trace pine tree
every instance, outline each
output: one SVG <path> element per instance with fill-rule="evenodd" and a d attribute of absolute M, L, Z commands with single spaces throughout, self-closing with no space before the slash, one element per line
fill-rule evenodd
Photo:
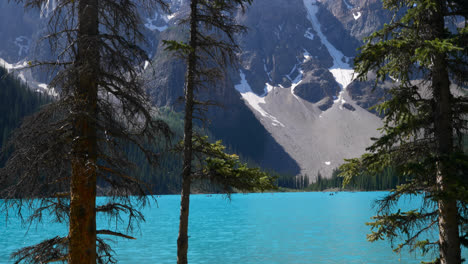
<path fill-rule="evenodd" d="M 274 188 L 273 184 L 274 179 L 257 169 L 251 169 L 239 162 L 238 156 L 226 154 L 221 142 L 209 143 L 206 137 L 198 135 L 193 132 L 193 125 L 194 113 L 201 113 L 213 102 L 204 102 L 194 98 L 201 87 L 212 88 L 216 86 L 216 82 L 225 76 L 226 70 L 229 66 L 235 65 L 237 59 L 236 54 L 239 48 L 235 41 L 235 34 L 245 32 L 246 28 L 236 23 L 235 16 L 239 9 L 243 11 L 247 5 L 251 4 L 252 0 L 190 0 L 190 16 L 182 21 L 189 26 L 189 35 L 187 43 L 171 40 L 165 41 L 168 50 L 176 51 L 185 58 L 187 67 L 185 82 L 185 100 L 184 137 L 182 146 L 183 156 L 181 207 L 177 257 L 177 264 L 187 264 L 190 191 L 193 179 L 202 177 L 221 187 L 223 191 L 229 193 L 233 187 L 244 191 L 262 190 Z M 197 170 L 193 163 L 194 157 L 202 156 L 200 166 L 201 170 Z"/>
<path fill-rule="evenodd" d="M 462 144 L 462 135 L 467 133 L 468 98 L 460 92 L 468 84 L 468 23 L 468 2 L 461 0 L 444 1 L 432 0 L 383 0 L 384 7 L 394 12 L 394 17 L 390 23 L 370 36 L 355 61 L 355 69 L 360 79 L 366 79 L 367 73 L 374 70 L 377 74 L 377 82 L 391 78 L 395 85 L 387 91 L 391 97 L 377 108 L 384 116 L 384 125 L 381 130 L 382 134 L 361 158 L 350 160 L 340 168 L 346 182 L 364 170 L 374 173 L 389 167 L 395 168 L 399 174 L 404 175 L 407 181 L 399 186 L 378 203 L 380 208 L 371 225 L 373 232 L 367 238 L 372 241 L 386 237 L 392 240 L 402 235 L 404 240 L 394 251 L 399 251 L 405 246 L 409 246 L 410 250 L 421 249 L 424 254 L 433 249 L 439 251 L 439 256 L 433 263 L 454 264 L 461 263 L 460 245 L 467 246 L 466 220 L 468 185 L 466 177 L 468 158 Z M 409 211 L 393 210 L 397 201 L 404 195 L 420 195 L 425 199 L 422 206 Z M 435 241 L 428 241 L 423 234 L 433 228 L 439 228 L 439 239 Z"/>
<path fill-rule="evenodd" d="M 69 223 L 69 234 L 65 237 L 56 237 L 20 250 L 13 255 L 17 262 L 36 263 L 46 263 L 56 261 L 66 261 L 70 263 L 80 263 L 113 262 L 112 251 L 100 235 L 114 235 L 127 238 L 131 237 L 121 233 L 105 229 L 98 229 L 96 225 L 96 213 L 104 213 L 119 219 L 121 213 L 128 215 L 128 226 L 132 227 L 134 221 L 143 220 L 143 216 L 136 208 L 134 203 L 145 204 L 147 192 L 143 183 L 134 174 L 122 148 L 122 143 L 130 143 L 138 146 L 151 162 L 155 162 L 156 155 L 144 145 L 170 133 L 165 123 L 155 119 L 141 84 L 140 71 L 147 54 L 137 45 L 142 43 L 141 25 L 135 1 L 121 0 L 61 0 L 49 16 L 50 34 L 46 36 L 56 57 L 50 61 L 31 61 L 30 66 L 51 66 L 56 73 L 50 85 L 60 91 L 60 97 L 23 122 L 22 126 L 15 132 L 9 144 L 13 153 L 0 173 L 0 186 L 5 186 L 0 196 L 6 199 L 4 205 L 5 211 L 15 205 L 19 215 L 25 206 L 32 210 L 32 216 L 27 220 L 42 219 L 43 215 L 51 215 L 54 221 Z M 27 7 L 38 8 L 49 4 L 49 0 L 15 0 Z M 98 188 L 109 197 L 106 204 L 95 204 Z M 148 1 L 147 6 L 166 6 L 162 1 Z"/>

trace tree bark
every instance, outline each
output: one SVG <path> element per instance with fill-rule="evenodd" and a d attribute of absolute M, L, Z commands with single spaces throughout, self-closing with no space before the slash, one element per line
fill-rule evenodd
<path fill-rule="evenodd" d="M 452 95 L 450 89 L 450 81 L 448 73 L 448 67 L 445 54 L 440 53 L 433 56 L 432 81 L 432 87 L 435 104 L 434 119 L 434 125 L 438 159 L 437 166 L 437 173 L 436 177 L 438 190 L 441 195 L 438 202 L 438 214 L 440 263 L 443 264 L 461 264 L 461 254 L 459 234 L 457 198 L 453 194 L 452 190 L 455 181 L 454 174 L 448 159 L 454 150 L 452 103 Z M 443 1 L 438 1 L 438 5 L 437 10 L 434 14 L 434 21 L 433 26 L 434 34 L 433 38 L 443 39 L 444 29 L 444 19 L 443 12 L 445 8 Z"/>
<path fill-rule="evenodd" d="M 452 189 L 454 185 L 453 172 L 447 159 L 453 151 L 453 139 L 450 86 L 447 71 L 442 69 L 438 72 L 433 72 L 434 76 L 433 78 L 434 98 L 436 102 L 436 110 L 434 120 L 438 156 L 440 160 L 437 163 L 437 188 L 441 195 L 438 202 L 438 207 L 439 217 L 438 221 L 439 229 L 439 240 L 440 264 L 461 264 L 461 256 L 458 221 L 458 210 L 456 197 L 454 197 Z M 435 64 L 439 62 L 443 65 L 442 60 L 435 60 Z M 441 68 L 437 66 L 434 68 Z"/>
<path fill-rule="evenodd" d="M 80 0 L 78 4 L 78 53 L 75 66 L 78 77 L 77 84 L 74 91 L 74 113 L 73 123 L 74 131 L 72 155 L 71 198 L 70 204 L 69 245 L 69 257 L 68 262 L 72 264 L 89 264 L 96 263 L 96 211 L 95 207 L 96 199 L 96 178 L 97 144 L 96 131 L 97 97 L 98 86 L 97 79 L 99 72 L 99 50 L 97 41 L 99 32 L 98 13 L 98 0 Z"/>
<path fill-rule="evenodd" d="M 192 165 L 192 148 L 193 126 L 192 122 L 194 103 L 194 93 L 196 73 L 196 65 L 197 61 L 196 57 L 197 39 L 197 10 L 198 0 L 192 0 L 190 6 L 191 10 L 190 23 L 190 37 L 189 44 L 192 49 L 189 54 L 187 61 L 187 74 L 185 94 L 185 105 L 184 128 L 184 154 L 182 180 L 181 206 L 180 211 L 179 236 L 177 242 L 177 264 L 187 264 L 188 262 L 187 256 L 188 248 L 188 226 L 189 214 L 190 194 Z"/>

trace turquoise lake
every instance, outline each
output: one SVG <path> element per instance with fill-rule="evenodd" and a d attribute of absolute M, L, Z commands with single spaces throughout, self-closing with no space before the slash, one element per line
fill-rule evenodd
<path fill-rule="evenodd" d="M 230 201 L 221 195 L 191 195 L 189 234 L 189 263 L 234 264 L 261 263 L 419 263 L 423 260 L 430 260 L 431 256 L 425 258 L 406 252 L 399 254 L 393 253 L 388 241 L 372 243 L 366 241 L 366 235 L 370 229 L 365 224 L 375 212 L 373 208 L 373 201 L 385 195 L 385 192 L 344 192 L 333 195 L 329 193 L 314 192 L 314 193 L 233 194 Z M 157 202 L 143 210 L 146 220 L 133 234 L 138 240 L 114 239 L 113 247 L 116 252 L 116 259 L 121 263 L 136 263 L 140 264 L 153 263 L 176 263 L 176 242 L 177 238 L 180 201 L 180 195 L 166 195 L 157 198 Z M 16 218 L 10 216 L 7 224 L 4 215 L 0 218 L 0 263 L 12 263 L 8 255 L 16 249 L 42 241 L 43 239 L 66 234 L 66 226 L 58 224 L 48 223 L 34 225 L 29 228 L 20 226 Z M 420 201 L 416 199 L 404 201 L 401 206 L 417 205 Z M 98 228 L 109 228 L 107 220 L 98 222 Z M 467 252 L 463 252 L 464 257 L 468 257 Z"/>

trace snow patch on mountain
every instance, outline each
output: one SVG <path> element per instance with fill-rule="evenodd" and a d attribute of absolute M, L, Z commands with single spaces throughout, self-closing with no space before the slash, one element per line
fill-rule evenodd
<path fill-rule="evenodd" d="M 245 74 L 241 71 L 240 72 L 241 81 L 239 84 L 235 85 L 235 89 L 240 93 L 242 97 L 253 109 L 259 113 L 264 117 L 269 118 L 272 122 L 272 126 L 279 126 L 284 127 L 283 123 L 282 123 L 274 116 L 266 112 L 259 104 L 266 104 L 265 98 L 268 94 L 274 88 L 270 85 L 266 83 L 264 90 L 264 94 L 260 95 L 260 96 L 253 92 L 250 86 L 245 78 Z"/>
<path fill-rule="evenodd" d="M 362 14 L 360 13 L 362 12 L 357 12 L 356 15 L 353 11 L 353 18 L 356 20 L 360 18 Z"/>
<path fill-rule="evenodd" d="M 58 94 L 53 87 L 49 87 L 48 85 L 43 83 L 41 83 L 37 84 L 37 86 L 42 89 L 36 89 L 36 92 L 43 93 L 45 93 L 49 95 L 54 97 L 58 97 L 59 96 Z"/>
<path fill-rule="evenodd" d="M 145 60 L 143 68 L 145 71 L 147 68 L 150 64 L 151 63 L 147 60 Z"/>
<path fill-rule="evenodd" d="M 337 103 L 341 103 L 341 105 L 345 103 L 345 101 L 343 98 L 343 92 L 346 88 L 352 81 L 354 72 L 350 65 L 346 62 L 350 60 L 340 51 L 333 46 L 328 40 L 321 30 L 321 25 L 317 18 L 317 14 L 319 10 L 319 7 L 316 0 L 303 0 L 304 5 L 306 8 L 308 14 L 308 18 L 311 23 L 314 30 L 316 32 L 322 43 L 327 49 L 329 53 L 333 59 L 333 66 L 329 70 L 332 74 L 337 83 L 339 84 L 342 89 L 337 100 L 334 101 Z"/>
<path fill-rule="evenodd" d="M 165 21 L 167 23 L 176 16 L 176 13 L 172 13 L 172 14 L 165 16 L 163 16 L 163 18 Z"/>
<path fill-rule="evenodd" d="M 26 68 L 28 66 L 27 62 L 12 64 L 9 63 L 4 60 L 5 59 L 0 58 L 0 66 L 8 70 L 6 71 L 10 72 L 12 70 L 18 70 Z"/>
<path fill-rule="evenodd" d="M 352 82 L 353 78 L 354 71 L 352 69 L 340 68 L 330 68 L 329 71 L 331 72 L 335 79 L 342 89 L 346 89 L 347 86 Z"/>

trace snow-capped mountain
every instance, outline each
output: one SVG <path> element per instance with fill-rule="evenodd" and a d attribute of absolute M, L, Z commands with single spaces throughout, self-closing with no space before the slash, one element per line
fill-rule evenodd
<path fill-rule="evenodd" d="M 256 0 L 246 13 L 238 15 L 238 21 L 249 27 L 249 32 L 239 37 L 242 49 L 240 70 L 232 72 L 222 88 L 211 92 L 211 98 L 223 104 L 224 108 L 211 111 L 212 131 L 239 152 L 245 153 L 264 166 L 285 172 L 306 174 L 313 179 L 319 171 L 326 177 L 347 158 L 355 157 L 361 154 L 370 143 L 370 137 L 377 135 L 376 129 L 382 125 L 381 120 L 366 109 L 376 103 L 382 94 L 370 94 L 371 84 L 353 81 L 353 58 L 364 37 L 382 26 L 390 17 L 382 8 L 379 0 Z M 156 103 L 160 105 L 173 105 L 182 94 L 184 67 L 169 58 L 160 46 L 153 60 L 154 79 L 149 86 Z M 164 38 L 181 38 L 180 33 L 175 27 L 170 26 L 159 37 Z"/>
<path fill-rule="evenodd" d="M 253 160 L 262 166 L 283 172 L 306 174 L 313 179 L 319 171 L 326 177 L 347 158 L 359 156 L 370 143 L 370 137 L 377 134 L 376 129 L 382 125 L 381 120 L 366 109 L 375 103 L 382 94 L 370 95 L 370 84 L 353 81 L 353 58 L 364 37 L 382 26 L 391 17 L 382 10 L 380 0 L 256 0 L 245 14 L 238 13 L 238 21 L 249 28 L 248 33 L 240 36 L 238 40 L 242 47 L 241 64 L 238 70 L 231 70 L 228 77 L 221 81 L 221 87 L 202 95 L 220 103 L 224 107 L 212 109 L 209 113 L 211 132 L 232 149 Z M 189 0 L 172 0 L 172 15 L 159 12 L 144 14 L 142 25 L 149 44 L 147 48 L 152 60 L 145 64 L 145 75 L 148 79 L 147 86 L 155 104 L 180 109 L 179 97 L 183 95 L 184 67 L 182 63 L 168 54 L 162 46 L 161 39 L 183 39 L 186 35 L 177 25 L 177 21 L 186 14 Z M 45 18 L 55 4 L 55 0 L 49 0 L 48 5 L 43 7 L 41 12 L 23 13 L 22 7 L 1 2 L 0 35 L 7 40 L 0 44 L 0 57 L 13 66 L 37 55 L 32 45 L 45 29 Z M 7 24 L 15 20 L 16 29 Z M 36 78 L 43 78 L 33 73 Z"/>
<path fill-rule="evenodd" d="M 268 24 L 275 25 L 270 32 L 265 32 L 262 27 L 256 26 L 255 31 L 264 31 L 256 35 L 260 43 L 271 42 L 261 48 L 248 45 L 244 50 L 244 70 L 239 73 L 241 79 L 235 87 L 239 92 L 245 102 L 272 136 L 299 165 L 301 173 L 315 177 L 319 170 L 322 175 L 330 176 L 333 169 L 337 167 L 343 162 L 343 158 L 352 158 L 364 152 L 365 147 L 369 145 L 371 137 L 376 135 L 376 129 L 382 125 L 380 118 L 357 105 L 346 89 L 353 81 L 352 59 L 359 42 L 341 23 L 332 13 L 338 7 L 331 5 L 326 1 L 306 0 L 288 1 L 290 7 L 285 7 L 283 1 L 257 1 L 243 19 L 249 26 Z M 346 14 L 357 24 L 368 16 L 358 5 L 361 1 L 328 1 L 345 7 L 342 18 L 346 20 Z M 285 14 L 283 19 L 270 18 L 263 13 L 273 2 L 277 3 L 276 10 L 286 10 L 290 14 Z M 261 95 L 257 92 L 263 85 L 264 91 Z M 257 77 L 263 75 L 262 81 Z M 250 42 L 247 35 L 245 41 Z"/>

